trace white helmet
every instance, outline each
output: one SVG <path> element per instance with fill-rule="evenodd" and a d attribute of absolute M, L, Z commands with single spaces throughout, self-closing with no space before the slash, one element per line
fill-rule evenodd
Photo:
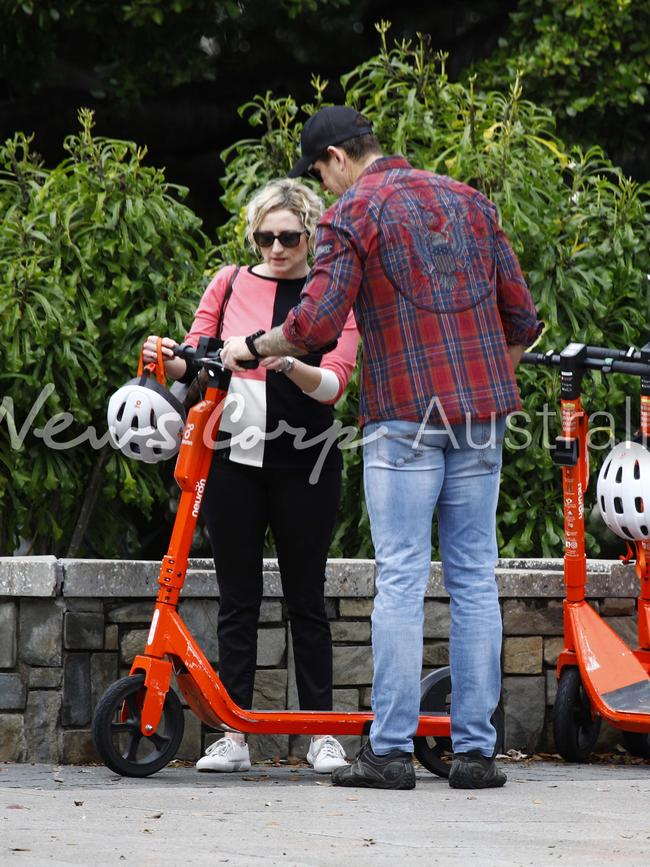
<path fill-rule="evenodd" d="M 186 418 L 184 407 L 170 391 L 145 372 L 142 376 L 129 381 L 114 393 L 109 402 L 107 416 L 110 436 L 115 447 L 128 457 L 148 463 L 153 463 L 173 457 L 179 449 Z"/>
<path fill-rule="evenodd" d="M 602 465 L 597 482 L 597 498 L 603 520 L 612 531 L 626 540 L 647 540 L 650 536 L 650 452 L 638 443 L 627 441 L 618 444 L 609 454 Z"/>

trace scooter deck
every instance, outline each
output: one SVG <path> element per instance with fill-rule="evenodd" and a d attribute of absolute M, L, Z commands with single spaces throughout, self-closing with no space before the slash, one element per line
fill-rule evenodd
<path fill-rule="evenodd" d="M 583 684 L 594 706 L 601 716 L 618 728 L 633 730 L 650 730 L 650 677 L 643 666 L 621 638 L 600 617 L 586 601 L 568 605 L 568 614 L 571 622 Z"/>

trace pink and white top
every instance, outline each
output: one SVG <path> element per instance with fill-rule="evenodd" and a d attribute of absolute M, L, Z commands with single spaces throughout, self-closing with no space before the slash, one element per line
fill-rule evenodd
<path fill-rule="evenodd" d="M 323 451 L 323 444 L 332 428 L 333 418 L 332 406 L 345 390 L 355 364 L 359 337 L 354 318 L 351 311 L 336 346 L 332 351 L 301 356 L 299 360 L 332 372 L 340 382 L 338 392 L 329 402 L 320 402 L 305 394 L 286 375 L 262 368 L 233 373 L 217 443 L 217 457 L 259 467 L 311 468 Z M 251 267 L 242 267 L 234 280 L 232 292 L 225 309 L 221 337 L 244 335 L 282 325 L 291 309 L 298 303 L 305 279 L 280 280 L 255 274 Z M 222 304 L 235 267 L 231 265 L 219 270 L 204 292 L 185 342 L 196 346 L 201 336 L 216 336 Z M 323 468 L 339 468 L 342 464 L 339 449 L 329 448 Z"/>

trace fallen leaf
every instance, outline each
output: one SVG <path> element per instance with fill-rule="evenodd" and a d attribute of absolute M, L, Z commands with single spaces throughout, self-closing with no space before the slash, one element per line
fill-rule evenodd
<path fill-rule="evenodd" d="M 75 800 L 74 803 L 75 806 L 82 806 L 84 803 L 84 801 L 81 801 Z"/>
<path fill-rule="evenodd" d="M 542 801 L 540 800 L 535 799 L 531 802 L 534 804 L 538 805 L 542 804 Z"/>
<path fill-rule="evenodd" d="M 62 783 L 64 782 L 64 779 L 59 777 L 54 777 L 53 779 L 55 782 Z"/>
<path fill-rule="evenodd" d="M 271 779 L 269 775 L 262 774 L 258 776 L 242 776 L 241 779 L 245 781 L 259 781 Z"/>
<path fill-rule="evenodd" d="M 268 806 L 267 807 L 271 806 L 271 802 L 265 802 L 264 806 Z"/>
<path fill-rule="evenodd" d="M 8 851 L 17 852 L 31 852 L 32 850 L 28 848 L 12 848 Z"/>
<path fill-rule="evenodd" d="M 346 798 L 346 800 L 351 801 L 357 801 L 360 799 L 356 796 L 350 796 Z"/>
<path fill-rule="evenodd" d="M 21 810 L 28 810 L 29 808 L 22 805 L 16 804 L 9 804 L 11 805 L 7 805 L 6 809 Z"/>
<path fill-rule="evenodd" d="M 163 813 L 161 812 L 158 812 L 150 814 L 146 817 L 149 818 L 158 819 L 162 817 Z"/>
<path fill-rule="evenodd" d="M 475 800 L 477 799 L 476 796 L 470 795 L 468 797 L 467 795 L 467 800 Z"/>

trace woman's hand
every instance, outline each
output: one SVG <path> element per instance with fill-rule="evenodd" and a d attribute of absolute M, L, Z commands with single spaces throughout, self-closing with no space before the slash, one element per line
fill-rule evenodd
<path fill-rule="evenodd" d="M 172 349 L 179 344 L 171 338 L 165 337 L 162 340 L 162 345 L 161 350 L 166 376 L 174 380 L 178 380 L 184 375 L 187 369 L 187 365 L 185 360 L 174 356 Z M 143 360 L 144 364 L 157 363 L 157 348 L 158 336 L 150 335 L 145 341 L 142 348 Z"/>
<path fill-rule="evenodd" d="M 157 361 L 157 348 L 158 336 L 151 335 L 146 338 L 142 348 L 143 356 L 143 360 L 145 364 Z M 175 357 L 173 353 L 172 348 L 178 344 L 173 339 L 166 337 L 162 337 L 162 356 L 165 363 Z"/>
<path fill-rule="evenodd" d="M 288 366 L 286 360 L 288 356 L 269 356 L 260 360 L 260 366 L 278 372 L 285 372 Z"/>

